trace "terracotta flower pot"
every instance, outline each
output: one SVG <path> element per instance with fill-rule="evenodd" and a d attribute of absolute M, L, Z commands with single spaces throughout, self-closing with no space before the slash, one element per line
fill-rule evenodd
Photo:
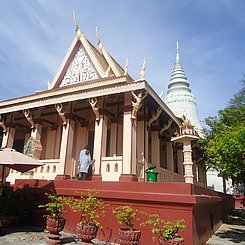
<path fill-rule="evenodd" d="M 61 235 L 58 233 L 63 230 L 66 222 L 66 219 L 62 217 L 56 218 L 54 218 L 50 216 L 48 216 L 46 222 L 46 229 L 49 233 L 47 235 L 48 239 L 46 244 L 55 245 L 61 244 L 61 240 L 60 239 Z"/>
<path fill-rule="evenodd" d="M 96 237 L 98 229 L 98 227 L 94 225 L 82 225 L 78 223 L 77 226 L 77 234 L 80 241 L 89 243 L 90 242 Z"/>
<path fill-rule="evenodd" d="M 66 219 L 62 217 L 56 218 L 54 218 L 50 216 L 48 216 L 46 222 L 46 230 L 50 232 L 52 234 L 59 234 L 59 232 L 63 230 L 66 222 Z"/>
<path fill-rule="evenodd" d="M 139 244 L 139 242 L 141 235 L 141 231 L 139 230 L 130 230 L 127 228 L 122 228 L 118 230 L 119 238 L 119 243 L 122 245 L 135 245 Z"/>
<path fill-rule="evenodd" d="M 159 236 L 159 244 L 162 245 L 183 245 L 184 243 L 184 239 L 182 237 L 173 239 L 167 239 L 161 236 Z"/>

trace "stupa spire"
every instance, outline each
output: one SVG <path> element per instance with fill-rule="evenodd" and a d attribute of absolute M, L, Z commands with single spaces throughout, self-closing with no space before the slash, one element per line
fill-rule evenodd
<path fill-rule="evenodd" d="M 179 43 L 177 40 L 176 47 L 176 59 L 168 86 L 167 96 L 165 98 L 165 102 L 174 113 L 177 117 L 181 117 L 185 116 L 195 127 L 195 129 L 202 138 L 203 135 L 203 129 L 200 122 L 197 109 L 196 100 L 194 96 L 191 92 L 190 85 L 185 74 L 184 70 L 180 61 Z"/>
<path fill-rule="evenodd" d="M 176 62 L 180 60 L 179 49 L 179 43 L 177 39 L 176 46 Z"/>

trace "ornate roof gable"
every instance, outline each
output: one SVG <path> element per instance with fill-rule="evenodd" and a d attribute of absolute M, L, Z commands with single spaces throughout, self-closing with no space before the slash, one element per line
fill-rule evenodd
<path fill-rule="evenodd" d="M 59 87 L 69 85 L 76 83 L 97 79 L 99 78 L 98 72 L 95 69 L 83 46 L 81 45 L 77 51 L 75 56 L 70 64 L 65 75 L 62 80 Z"/>
<path fill-rule="evenodd" d="M 105 49 L 99 41 L 99 51 L 90 43 L 84 34 L 80 30 L 76 19 L 75 10 L 73 14 L 76 30 L 76 36 L 71 45 L 63 61 L 52 82 L 48 84 L 48 89 L 51 89 L 63 86 L 71 85 L 76 83 L 98 79 L 112 76 L 116 76 L 116 77 L 124 75 L 124 70 L 116 62 Z"/>

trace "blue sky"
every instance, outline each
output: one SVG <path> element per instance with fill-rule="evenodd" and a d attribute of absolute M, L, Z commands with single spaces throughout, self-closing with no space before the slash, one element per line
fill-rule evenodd
<path fill-rule="evenodd" d="M 72 10 L 77 9 L 77 18 L 80 28 L 91 42 L 96 45 L 95 27 L 98 23 L 100 30 L 100 37 L 104 45 L 113 57 L 124 67 L 126 57 L 129 61 L 128 73 L 135 79 L 140 79 L 140 71 L 144 58 L 146 58 L 146 79 L 159 94 L 162 90 L 166 96 L 167 87 L 175 59 L 176 49 L 176 40 L 179 39 L 180 51 L 180 58 L 192 90 L 197 100 L 199 115 L 201 120 L 209 116 L 215 116 L 218 110 L 224 108 L 230 99 L 241 87 L 241 80 L 245 71 L 245 16 L 245 1 L 240 0 L 120 0 L 27 0 L 0 0 L 0 100 L 9 99 L 31 94 L 37 91 L 47 89 L 47 81 L 52 80 L 75 35 L 75 30 L 72 15 Z"/>

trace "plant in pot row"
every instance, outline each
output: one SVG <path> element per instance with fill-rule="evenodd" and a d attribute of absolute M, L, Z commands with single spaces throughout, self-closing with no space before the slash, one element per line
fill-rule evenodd
<path fill-rule="evenodd" d="M 119 243 L 123 245 L 129 245 L 133 244 L 135 245 L 139 244 L 139 242 L 141 235 L 141 231 L 135 228 L 135 223 L 140 220 L 140 215 L 142 220 L 146 218 L 147 219 L 140 224 L 142 226 L 150 226 L 153 236 L 152 235 L 153 240 L 158 239 L 160 245 L 184 245 L 184 239 L 180 236 L 179 232 L 185 230 L 184 220 L 177 220 L 173 222 L 164 220 L 157 214 L 149 214 L 145 212 L 140 211 L 128 205 L 123 205 L 125 206 L 120 206 L 114 209 L 112 213 L 115 213 L 119 224 L 124 226 L 124 228 L 119 229 L 118 234 L 119 232 Z"/>
<path fill-rule="evenodd" d="M 65 211 L 65 205 L 69 206 L 74 212 L 79 212 L 81 215 L 80 221 L 77 225 L 77 233 L 78 237 L 81 242 L 89 243 L 96 237 L 98 229 L 101 226 L 98 220 L 105 212 L 104 208 L 108 204 L 106 204 L 96 197 L 95 196 L 96 193 L 90 190 L 85 193 L 81 193 L 80 198 L 68 197 L 64 197 L 51 194 L 46 194 L 49 200 L 50 201 L 43 205 L 39 205 L 40 208 L 45 208 L 46 212 L 48 213 L 46 221 L 46 230 L 48 238 L 47 244 L 61 244 L 60 237 L 60 233 L 64 228 L 66 221 L 67 220 L 60 215 Z"/>
<path fill-rule="evenodd" d="M 61 243 L 60 239 L 59 239 L 61 235 L 59 234 L 64 228 L 66 221 L 67 220 L 60 215 L 64 212 L 65 201 L 64 203 L 64 197 L 51 194 L 47 194 L 46 192 L 46 195 L 49 200 L 50 201 L 43 205 L 39 205 L 39 208 L 45 208 L 46 212 L 48 213 L 46 221 L 46 229 L 48 240 L 47 242 L 51 244 L 59 244 Z"/>
<path fill-rule="evenodd" d="M 140 243 L 139 242 L 141 235 L 141 231 L 139 230 L 134 227 L 136 221 L 139 220 L 138 214 L 140 214 L 138 210 L 129 205 L 123 205 L 125 206 L 120 206 L 114 209 L 113 208 L 113 213 L 115 213 L 119 224 L 124 226 L 124 227 L 119 229 L 118 233 L 119 235 L 119 240 L 120 244 L 124 245 L 128 245 L 132 244 L 136 245 Z"/>
<path fill-rule="evenodd" d="M 80 198 L 67 197 L 65 201 L 68 206 L 75 212 L 79 212 L 81 214 L 80 221 L 77 225 L 77 233 L 78 237 L 81 242 L 89 243 L 95 238 L 97 234 L 98 228 L 101 228 L 100 221 L 99 223 L 99 218 L 104 215 L 105 215 L 105 207 L 109 204 L 106 204 L 100 199 L 95 196 L 97 193 L 91 190 L 89 190 L 89 191 L 85 193 L 81 193 Z"/>
<path fill-rule="evenodd" d="M 59 232 L 63 230 L 66 221 L 60 216 L 63 211 L 64 213 L 64 205 L 68 205 L 74 212 L 80 213 L 80 220 L 76 227 L 79 240 L 84 243 L 90 243 L 96 237 L 98 229 L 102 227 L 98 219 L 105 214 L 105 209 L 108 204 L 106 204 L 99 198 L 95 197 L 96 193 L 95 191 L 89 190 L 87 193 L 81 193 L 80 198 L 68 197 L 64 197 L 47 194 L 47 196 L 50 200 L 50 202 L 44 205 L 38 206 L 47 209 L 45 210 L 51 214 L 47 216 L 46 229 L 49 233 L 47 238 L 54 240 L 52 244 L 60 244 L 59 236 L 60 237 Z M 115 214 L 119 224 L 124 226 L 118 232 L 119 243 L 123 245 L 139 244 L 139 242 L 141 235 L 141 231 L 135 228 L 135 223 L 141 219 L 147 219 L 139 225 L 150 226 L 153 234 L 153 239 L 159 238 L 159 244 L 174 245 L 183 245 L 183 238 L 180 237 L 179 232 L 185 230 L 184 221 L 182 220 L 178 220 L 174 222 L 166 221 L 160 218 L 158 214 L 148 214 L 132 207 L 131 205 L 124 205 L 115 208 L 111 211 Z M 57 225 L 57 227 L 53 226 Z"/>
<path fill-rule="evenodd" d="M 179 232 L 185 230 L 184 220 L 183 219 L 174 221 L 175 222 L 167 221 L 163 220 L 158 214 L 152 214 L 142 213 L 148 217 L 148 219 L 140 224 L 143 226 L 150 226 L 153 235 L 153 239 L 154 241 L 157 237 L 160 245 L 183 245 L 184 243 L 184 239 L 180 236 Z"/>

